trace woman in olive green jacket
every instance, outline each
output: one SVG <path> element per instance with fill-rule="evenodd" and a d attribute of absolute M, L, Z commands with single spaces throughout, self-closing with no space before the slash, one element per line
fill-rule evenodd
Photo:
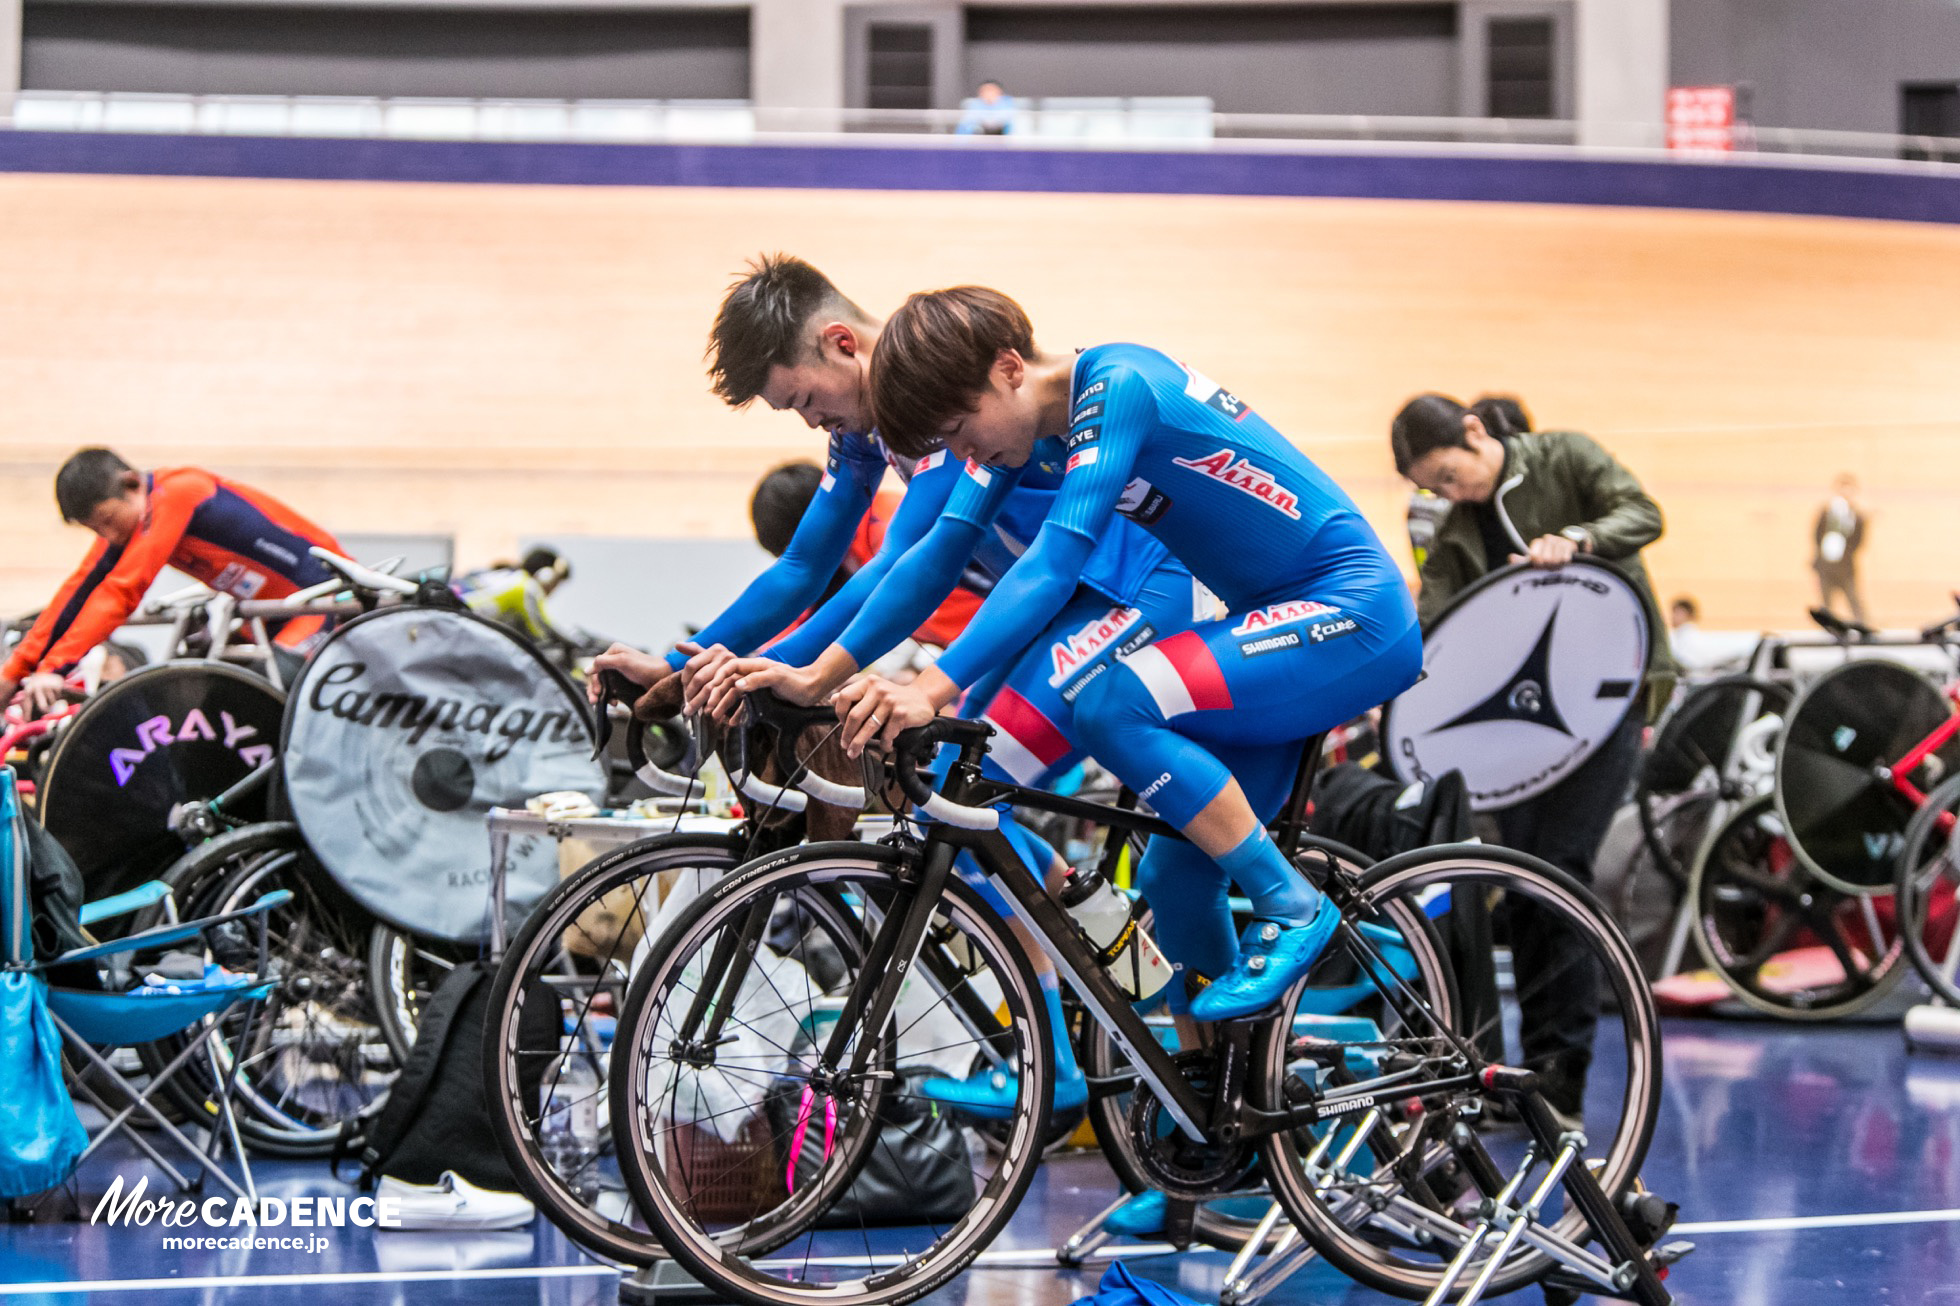
<path fill-rule="evenodd" d="M 1410 401 L 1395 418 L 1390 441 L 1399 473 L 1452 504 L 1421 569 L 1418 610 L 1427 626 L 1455 595 L 1485 573 L 1515 561 L 1555 569 L 1584 552 L 1612 562 L 1633 579 L 1649 609 L 1656 646 L 1647 688 L 1650 713 L 1657 713 L 1672 688 L 1674 669 L 1639 552 L 1664 530 L 1660 510 L 1632 473 L 1589 437 L 1572 432 L 1516 433 L 1493 412 L 1497 430 L 1455 400 L 1431 393 Z M 1514 904 L 1508 923 L 1521 1012 L 1524 1060 L 1540 1073 L 1549 1104 L 1570 1122 L 1580 1115 L 1598 1011 L 1598 981 L 1585 948 L 1561 949 L 1555 930 L 1526 904 Z M 1627 794 L 1639 754 L 1643 714 L 1629 711 L 1626 723 L 1568 778 L 1539 796 L 1494 813 L 1503 845 L 1538 855 L 1590 885 L 1593 859 L 1616 810 Z"/>

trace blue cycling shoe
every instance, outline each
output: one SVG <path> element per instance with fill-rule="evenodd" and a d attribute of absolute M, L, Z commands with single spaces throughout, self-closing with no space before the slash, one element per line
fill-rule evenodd
<path fill-rule="evenodd" d="M 938 1103 L 979 1119 L 1006 1120 L 1011 1118 L 1019 1098 L 1018 1079 L 998 1070 L 981 1072 L 964 1080 L 935 1076 L 920 1085 L 920 1094 Z M 1086 1106 L 1088 1093 L 1086 1080 L 1078 1069 L 1070 1075 L 1057 1077 L 1054 1085 L 1053 1110 L 1058 1113 Z"/>
<path fill-rule="evenodd" d="M 1251 1016 L 1279 1004 L 1290 986 L 1308 973 L 1331 939 L 1341 919 L 1338 907 L 1325 898 L 1313 919 L 1304 926 L 1287 928 L 1272 920 L 1253 920 L 1240 941 L 1240 962 L 1196 996 L 1190 1005 L 1191 1016 L 1200 1021 L 1217 1021 Z"/>
<path fill-rule="evenodd" d="M 1166 1195 L 1159 1190 L 1147 1189 L 1132 1197 L 1108 1217 L 1104 1224 L 1104 1229 L 1120 1237 L 1141 1238 L 1162 1235 L 1166 1224 Z"/>

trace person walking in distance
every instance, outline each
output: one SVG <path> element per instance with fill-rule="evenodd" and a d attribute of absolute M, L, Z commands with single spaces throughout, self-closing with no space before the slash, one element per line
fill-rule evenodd
<path fill-rule="evenodd" d="M 1857 578 L 1856 555 L 1863 543 L 1866 519 L 1857 502 L 1858 482 L 1851 473 L 1842 473 L 1834 480 L 1832 496 L 1820 508 L 1813 530 L 1814 549 L 1813 566 L 1818 578 L 1821 605 L 1828 612 L 1834 612 L 1833 596 L 1842 593 L 1853 621 L 1862 626 L 1869 625 Z"/>

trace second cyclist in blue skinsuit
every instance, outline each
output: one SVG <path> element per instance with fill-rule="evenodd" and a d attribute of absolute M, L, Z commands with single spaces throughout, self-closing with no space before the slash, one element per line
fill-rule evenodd
<path fill-rule="evenodd" d="M 1420 637 L 1406 583 L 1346 493 L 1235 395 L 1157 351 L 1134 345 L 1103 345 L 1074 358 L 1039 354 L 1025 313 L 998 291 L 963 288 L 913 297 L 887 324 L 873 371 L 874 403 L 887 443 L 904 454 L 942 447 L 986 465 L 1061 461 L 1064 483 L 1036 539 L 995 588 L 962 637 L 911 686 L 862 681 L 838 695 L 849 748 L 924 722 L 1064 604 L 1100 538 L 1124 518 L 1150 532 L 1226 605 L 1228 615 L 1124 652 L 1076 698 L 1075 722 L 1091 752 L 1192 840 L 1156 840 L 1139 869 L 1142 891 L 1157 908 L 1160 941 L 1173 961 L 1214 981 L 1191 1002 L 1191 1014 L 1206 1021 L 1250 1015 L 1271 1006 L 1313 965 L 1339 918 L 1264 831 L 1284 797 L 1303 741 L 1400 693 L 1420 674 Z M 1226 893 L 1235 880 L 1251 898 L 1256 919 L 1235 942 Z"/>

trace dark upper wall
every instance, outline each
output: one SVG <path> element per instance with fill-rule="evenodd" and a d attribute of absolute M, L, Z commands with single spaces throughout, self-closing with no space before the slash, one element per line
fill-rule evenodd
<path fill-rule="evenodd" d="M 1960 80 L 1960 5 L 1951 0 L 1673 0 L 1671 11 L 1672 80 L 1676 85 L 1751 84 L 1754 122 L 1765 126 L 1892 132 L 1900 130 L 1900 83 Z"/>
<path fill-rule="evenodd" d="M 23 84 L 28 89 L 223 94 L 564 98 L 747 98 L 749 94 L 749 21 L 745 10 L 679 12 L 332 9 L 46 3 L 30 0 L 23 15 Z"/>
<path fill-rule="evenodd" d="M 1319 6 L 1061 7 L 1034 9 L 979 5 L 967 9 L 967 85 L 991 78 L 1022 95 L 1205 95 L 1222 111 L 1257 113 L 1353 113 L 1443 115 L 1456 113 L 1457 42 L 1455 4 Z"/>

